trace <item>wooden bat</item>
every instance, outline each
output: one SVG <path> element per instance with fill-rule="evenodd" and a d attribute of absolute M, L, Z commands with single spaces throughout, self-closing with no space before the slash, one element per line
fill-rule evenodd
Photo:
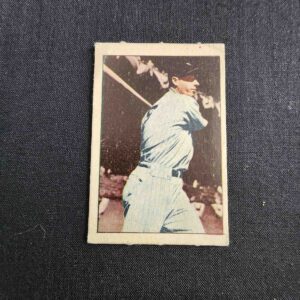
<path fill-rule="evenodd" d="M 107 66 L 104 63 L 103 66 L 103 71 L 116 81 L 122 85 L 123 87 L 129 91 L 145 104 L 150 107 L 152 107 L 152 104 L 149 102 L 138 93 L 129 85 L 120 77 L 112 70 Z"/>

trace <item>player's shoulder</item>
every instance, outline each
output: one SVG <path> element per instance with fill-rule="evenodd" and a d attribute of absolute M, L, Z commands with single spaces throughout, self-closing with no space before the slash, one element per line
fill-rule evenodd
<path fill-rule="evenodd" d="M 163 107 L 168 107 L 173 110 L 177 108 L 177 109 L 182 110 L 189 110 L 194 107 L 198 105 L 197 101 L 192 97 L 187 95 L 181 94 L 171 89 L 163 95 L 163 96 L 153 105 Z"/>
<path fill-rule="evenodd" d="M 172 89 L 171 88 L 167 94 L 166 94 L 168 98 L 175 100 L 179 103 L 190 104 L 196 101 L 193 97 L 187 95 L 181 94 Z"/>
<path fill-rule="evenodd" d="M 182 95 L 182 101 L 181 99 L 182 106 L 184 110 L 188 111 L 192 109 L 199 109 L 199 105 L 196 99 L 190 96 L 186 95 Z"/>
<path fill-rule="evenodd" d="M 168 102 L 171 99 L 171 95 L 170 91 L 168 91 L 154 103 L 153 106 L 158 106 L 160 104 Z"/>

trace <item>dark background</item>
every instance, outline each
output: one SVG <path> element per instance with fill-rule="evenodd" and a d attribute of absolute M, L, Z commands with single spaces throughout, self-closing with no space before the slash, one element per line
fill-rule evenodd
<path fill-rule="evenodd" d="M 299 161 L 298 135 L 299 81 L 299 1 L 130 1 L 17 1 L 1 0 L 0 5 L 1 178 L 1 273 L 1 299 L 82 299 L 121 298 L 270 299 L 295 299 L 299 298 L 296 265 L 298 256 L 299 208 L 299 173 L 296 165 Z M 114 42 L 122 41 L 131 42 L 221 42 L 226 44 L 228 160 L 230 236 L 230 246 L 225 248 L 218 247 L 94 245 L 86 244 L 87 227 L 93 72 L 93 45 L 95 41 Z"/>
<path fill-rule="evenodd" d="M 101 146 L 100 165 L 112 170 L 112 174 L 120 174 L 128 176 L 137 165 L 140 158 L 140 137 L 141 133 L 140 126 L 142 119 L 149 107 L 104 72 L 102 95 L 101 122 Z M 222 185 L 221 170 L 221 127 L 217 109 L 204 109 L 200 99 L 201 112 L 209 124 L 202 130 L 193 132 L 194 155 L 188 171 L 184 173 L 184 181 L 191 185 L 194 180 L 198 180 L 202 186 Z M 160 71 L 164 70 L 170 73 L 171 69 L 176 72 L 180 72 L 184 62 L 188 62 L 199 68 L 195 73 L 200 84 L 199 89 L 202 93 L 213 96 L 216 102 L 220 102 L 220 57 L 164 57 L 160 56 L 148 57 L 140 56 L 147 63 L 150 59 Z M 105 56 L 105 65 L 110 68 L 141 95 L 152 104 L 161 98 L 169 89 L 162 89 L 155 75 L 145 74 L 137 75 L 136 72 L 124 56 Z M 171 74 L 168 81 L 171 82 Z"/>

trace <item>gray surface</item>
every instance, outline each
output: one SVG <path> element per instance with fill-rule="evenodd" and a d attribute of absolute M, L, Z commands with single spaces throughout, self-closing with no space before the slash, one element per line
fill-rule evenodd
<path fill-rule="evenodd" d="M 1 299 L 79 299 L 159 297 L 167 298 L 248 299 L 296 299 L 298 295 L 296 280 L 297 241 L 299 204 L 299 174 L 296 165 L 299 161 L 298 135 L 299 83 L 299 1 L 293 1 L 154 1 L 16 1 L 2 0 L 0 4 L 0 73 L 2 177 L 1 182 Z M 113 246 L 94 246 L 86 244 L 92 98 L 93 46 L 94 41 L 121 41 L 133 42 L 222 42 L 226 43 L 229 181 L 231 243 L 229 248 L 197 247 Z"/>

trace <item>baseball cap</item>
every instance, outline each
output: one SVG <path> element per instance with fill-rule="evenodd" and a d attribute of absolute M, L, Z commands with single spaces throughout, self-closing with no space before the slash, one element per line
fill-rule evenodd
<path fill-rule="evenodd" d="M 197 77 L 197 74 L 200 68 L 194 65 L 189 61 L 187 60 L 183 60 L 179 58 L 178 58 L 177 62 L 175 59 L 173 62 L 170 62 L 168 73 L 170 77 L 175 76 L 179 78 L 184 78 L 193 77 L 191 76 Z"/>

